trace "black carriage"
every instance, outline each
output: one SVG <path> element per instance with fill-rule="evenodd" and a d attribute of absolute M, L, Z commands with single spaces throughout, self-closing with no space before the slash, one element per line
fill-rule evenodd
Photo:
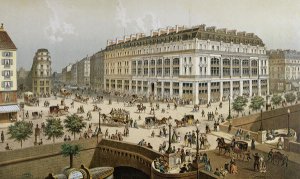
<path fill-rule="evenodd" d="M 145 117 L 145 125 L 148 126 L 154 126 L 156 122 L 157 118 L 153 116 L 148 116 L 150 117 Z"/>
<path fill-rule="evenodd" d="M 236 141 L 235 144 L 239 149 L 243 151 L 247 151 L 248 147 L 248 143 L 244 141 Z"/>
<path fill-rule="evenodd" d="M 184 115 L 184 118 L 183 116 L 182 121 L 186 123 L 187 124 L 192 125 L 194 122 L 194 115 Z"/>

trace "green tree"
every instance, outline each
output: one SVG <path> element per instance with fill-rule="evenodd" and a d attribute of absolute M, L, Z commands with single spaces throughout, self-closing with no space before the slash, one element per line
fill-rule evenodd
<path fill-rule="evenodd" d="M 246 98 L 242 96 L 238 96 L 234 101 L 232 104 L 232 109 L 238 113 L 238 116 L 240 112 L 244 111 L 244 107 L 246 106 L 248 101 L 247 98 Z"/>
<path fill-rule="evenodd" d="M 10 134 L 10 139 L 14 139 L 15 141 L 20 142 L 22 148 L 23 141 L 27 140 L 33 133 L 31 124 L 28 122 L 22 121 L 18 121 L 11 125 L 9 126 L 8 131 L 9 136 Z"/>
<path fill-rule="evenodd" d="M 289 102 L 291 105 L 296 99 L 296 95 L 294 93 L 290 92 L 291 93 L 286 93 L 284 96 L 287 102 Z"/>
<path fill-rule="evenodd" d="M 264 98 L 260 96 L 253 96 L 255 97 L 251 98 L 251 103 L 249 107 L 253 110 L 257 111 L 258 110 L 264 105 Z"/>
<path fill-rule="evenodd" d="M 64 132 L 63 131 L 64 128 L 62 124 L 60 119 L 59 118 L 57 119 L 53 118 L 50 118 L 46 119 L 46 124 L 44 132 L 47 137 L 48 135 L 48 140 L 52 138 L 53 139 L 53 143 L 55 142 L 55 138 L 59 138 L 63 136 Z"/>
<path fill-rule="evenodd" d="M 74 114 L 70 116 L 67 116 L 67 120 L 66 118 L 64 122 L 65 124 L 65 128 L 67 128 L 67 130 L 69 133 L 70 131 L 72 135 L 73 134 L 75 140 L 75 135 L 81 133 L 83 129 L 84 128 L 86 127 L 86 123 L 83 120 L 83 118 L 75 114 Z"/>
<path fill-rule="evenodd" d="M 64 157 L 68 157 L 69 155 L 70 159 L 70 168 L 74 167 L 73 166 L 73 157 L 77 155 L 78 154 L 79 154 L 80 149 L 79 145 L 73 145 L 66 143 L 62 145 L 61 148 L 61 152 Z"/>
<path fill-rule="evenodd" d="M 279 95 L 274 95 L 271 99 L 271 100 L 273 104 L 274 105 L 278 106 L 282 101 L 282 97 Z"/>

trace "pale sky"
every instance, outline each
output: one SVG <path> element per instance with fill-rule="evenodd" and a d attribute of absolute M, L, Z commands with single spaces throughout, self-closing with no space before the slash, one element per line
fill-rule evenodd
<path fill-rule="evenodd" d="M 143 32 L 148 35 L 151 29 L 156 29 L 162 27 L 180 25 L 194 25 L 205 24 L 208 26 L 215 26 L 219 28 L 236 29 L 240 31 L 252 32 L 259 36 L 264 42 L 268 49 L 293 49 L 300 50 L 300 0 L 1 0 L 0 5 L 0 22 L 4 23 L 5 28 L 14 42 L 18 49 L 18 67 L 23 67 L 30 69 L 34 54 L 38 48 L 47 48 L 51 54 L 53 65 L 52 64 L 53 71 L 61 72 L 61 69 L 68 64 L 81 59 L 87 55 L 91 55 L 105 47 L 107 39 L 121 38 L 124 34 L 124 30 L 127 35 L 134 33 Z"/>

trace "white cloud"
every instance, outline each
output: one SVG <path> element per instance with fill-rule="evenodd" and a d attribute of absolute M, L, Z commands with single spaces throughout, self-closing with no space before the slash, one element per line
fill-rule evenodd
<path fill-rule="evenodd" d="M 152 29 L 156 29 L 162 26 L 161 25 L 161 24 L 158 17 L 153 13 L 149 12 L 146 12 L 137 18 L 131 18 L 128 16 L 126 8 L 123 5 L 121 1 L 122 0 L 118 0 L 117 2 L 116 13 L 116 19 L 118 26 L 119 26 L 126 29 L 128 28 L 132 28 L 137 32 L 142 32 L 147 33 Z"/>
<path fill-rule="evenodd" d="M 61 4 L 59 4 L 59 1 L 55 0 L 46 0 L 46 3 L 52 14 L 49 18 L 49 24 L 45 29 L 45 33 L 50 42 L 54 43 L 63 41 L 65 35 L 75 35 L 75 29 L 73 25 L 69 23 L 67 23 L 65 19 L 67 18 L 67 9 Z"/>

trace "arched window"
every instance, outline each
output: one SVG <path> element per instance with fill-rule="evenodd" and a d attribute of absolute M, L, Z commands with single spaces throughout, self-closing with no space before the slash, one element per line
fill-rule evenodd
<path fill-rule="evenodd" d="M 246 59 L 242 61 L 242 66 L 249 66 L 249 60 Z"/>
<path fill-rule="evenodd" d="M 219 59 L 215 58 L 212 58 L 211 61 L 211 65 L 219 65 Z"/>
<path fill-rule="evenodd" d="M 257 67 L 257 60 L 252 60 L 251 63 L 251 67 Z"/>
<path fill-rule="evenodd" d="M 230 60 L 228 59 L 223 59 L 223 66 L 230 66 Z"/>
<path fill-rule="evenodd" d="M 238 59 L 234 59 L 233 62 L 233 66 L 239 66 L 240 64 L 240 60 Z"/>

